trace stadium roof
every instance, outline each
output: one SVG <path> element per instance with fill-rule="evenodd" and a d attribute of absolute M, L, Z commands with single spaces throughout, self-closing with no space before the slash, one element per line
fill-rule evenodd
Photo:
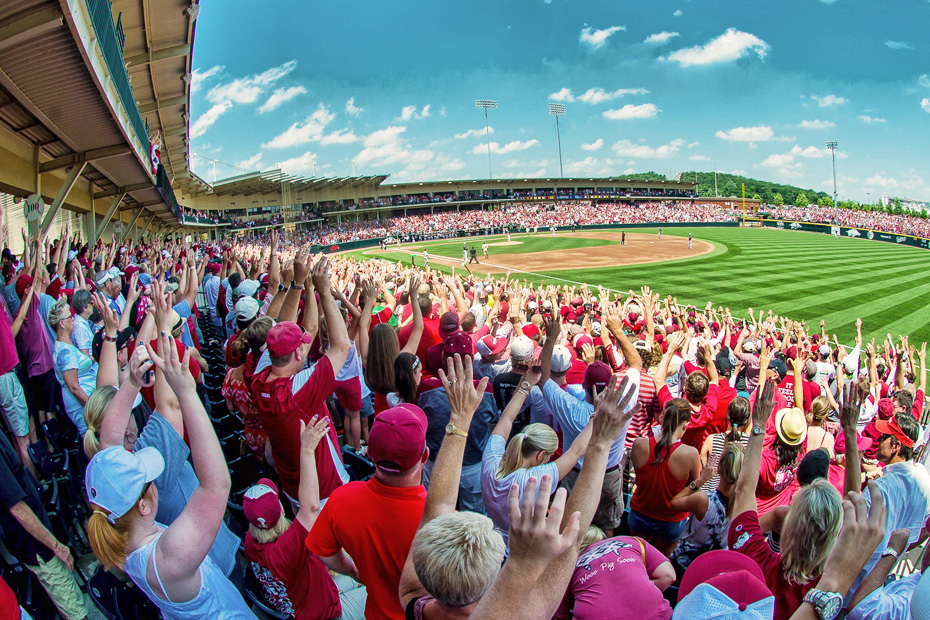
<path fill-rule="evenodd" d="M 355 177 L 326 178 L 304 177 L 287 174 L 278 169 L 269 171 L 249 173 L 218 181 L 212 185 L 212 191 L 192 189 L 190 195 L 212 194 L 216 196 L 276 193 L 282 191 L 282 186 L 286 185 L 288 190 L 298 192 L 311 191 L 364 189 L 379 186 L 389 176 L 378 175 Z"/>

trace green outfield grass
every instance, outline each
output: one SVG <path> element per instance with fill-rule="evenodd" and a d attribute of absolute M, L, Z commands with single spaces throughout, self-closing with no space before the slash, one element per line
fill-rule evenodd
<path fill-rule="evenodd" d="M 511 245 L 491 246 L 488 251 L 492 255 L 529 253 L 554 250 L 596 247 L 619 244 L 619 242 L 603 239 L 590 239 L 568 236 L 553 236 L 547 231 L 544 235 L 541 231 L 538 235 L 512 234 L 511 239 L 522 243 Z M 408 260 L 411 253 L 417 253 L 421 255 L 424 248 L 432 255 L 458 259 L 462 257 L 462 239 L 410 244 L 418 249 L 403 252 L 403 247 L 391 253 L 391 260 Z M 481 246 L 486 241 L 490 244 L 507 242 L 506 235 L 497 235 L 490 237 L 473 237 L 465 238 L 469 250 L 474 246 L 480 260 L 483 256 Z"/>
<path fill-rule="evenodd" d="M 748 307 L 789 317 L 815 326 L 824 319 L 829 333 L 835 333 L 846 343 L 854 338 L 856 317 L 862 317 L 865 337 L 883 338 L 887 334 L 913 334 L 912 341 L 930 341 L 930 253 L 926 250 L 867 240 L 773 229 L 707 228 L 664 228 L 664 235 L 685 236 L 689 233 L 716 246 L 714 252 L 696 258 L 631 266 L 577 270 L 554 270 L 525 276 L 535 281 L 542 277 L 554 282 L 561 279 L 625 291 L 647 285 L 660 294 L 676 296 L 681 303 L 703 306 L 709 300 L 716 306 L 728 306 L 735 315 L 745 316 Z M 599 245 L 610 243 L 564 236 L 554 238 L 541 236 L 520 239 L 525 245 L 493 247 L 492 257 L 506 249 L 521 252 L 589 246 L 592 241 Z M 436 254 L 460 257 L 461 242 L 435 242 L 459 252 L 447 254 L 439 249 Z M 409 252 L 396 252 L 395 259 L 409 260 Z M 655 230 L 639 229 L 628 232 L 654 234 Z M 423 244 L 433 253 L 433 243 Z"/>

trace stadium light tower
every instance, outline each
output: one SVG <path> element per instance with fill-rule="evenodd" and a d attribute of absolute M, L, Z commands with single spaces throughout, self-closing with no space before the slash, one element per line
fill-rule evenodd
<path fill-rule="evenodd" d="M 488 109 L 496 109 L 498 106 L 498 102 L 494 100 L 479 100 L 481 99 L 475 101 L 476 108 L 483 108 L 484 110 L 486 121 L 486 130 L 489 164 L 489 179 L 492 179 L 491 166 L 491 158 L 490 139 L 488 117 Z"/>
<path fill-rule="evenodd" d="M 549 115 L 555 116 L 556 120 L 558 145 L 560 164 L 560 176 L 564 178 L 564 174 L 562 164 L 559 123 L 558 118 L 566 115 L 566 109 L 563 104 L 551 103 L 548 105 Z"/>
<path fill-rule="evenodd" d="M 835 151 L 838 147 L 838 141 L 826 141 L 826 148 L 830 149 L 832 154 L 833 168 L 834 194 L 834 223 L 838 225 L 837 194 L 835 159 Z"/>

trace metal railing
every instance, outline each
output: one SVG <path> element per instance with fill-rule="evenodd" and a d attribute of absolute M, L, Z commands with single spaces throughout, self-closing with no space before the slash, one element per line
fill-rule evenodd
<path fill-rule="evenodd" d="M 110 0 L 85 0 L 94 30 L 115 87 L 127 113 L 131 124 L 137 136 L 144 148 L 143 161 L 147 168 L 151 167 L 150 154 L 151 148 L 149 137 L 148 123 L 143 119 L 131 86 L 122 53 L 122 48 L 117 30 L 113 20 Z"/>

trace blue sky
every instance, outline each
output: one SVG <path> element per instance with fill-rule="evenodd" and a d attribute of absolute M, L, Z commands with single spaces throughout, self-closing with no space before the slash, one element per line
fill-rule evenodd
<path fill-rule="evenodd" d="M 564 103 L 568 115 L 560 120 L 564 176 L 604 176 L 652 170 L 668 175 L 684 170 L 722 171 L 832 192 L 832 167 L 825 140 L 839 141 L 836 164 L 840 199 L 875 200 L 884 194 L 930 201 L 930 0 L 781 0 L 777 2 L 653 0 L 647 2 L 580 0 L 369 1 L 265 2 L 203 2 L 196 30 L 191 128 L 192 169 L 209 181 L 243 172 L 276 168 L 304 176 L 346 176 L 356 174 L 391 174 L 389 182 L 488 178 L 489 167 L 483 110 L 475 109 L 475 99 L 497 99 L 499 108 L 489 111 L 492 177 L 558 177 L 559 159 L 555 123 L 547 104 Z"/>

